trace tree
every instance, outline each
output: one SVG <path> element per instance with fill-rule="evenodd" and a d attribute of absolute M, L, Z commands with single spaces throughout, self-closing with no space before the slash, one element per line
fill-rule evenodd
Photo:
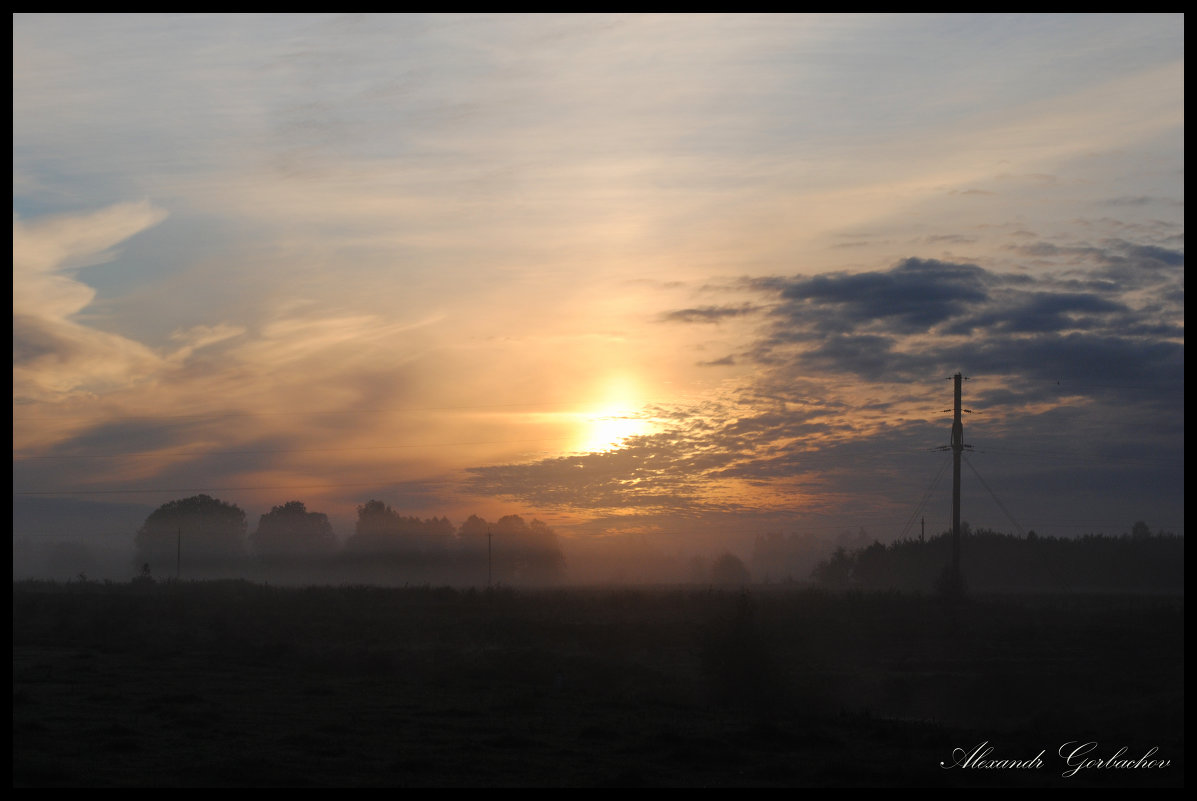
<path fill-rule="evenodd" d="M 750 580 L 749 571 L 740 558 L 729 552 L 725 552 L 715 560 L 711 568 L 711 580 L 713 584 L 728 586 L 742 586 L 748 584 Z"/>
<path fill-rule="evenodd" d="M 345 544 L 348 551 L 362 553 L 436 554 L 446 550 L 455 530 L 447 518 L 430 518 L 423 520 L 415 516 L 409 517 L 401 515 L 387 504 L 373 499 L 358 507 L 358 518 L 354 533 Z"/>
<path fill-rule="evenodd" d="M 298 501 L 291 501 L 283 505 L 273 507 L 270 513 L 261 515 L 256 531 L 251 536 L 251 543 L 255 552 L 263 556 L 290 557 L 329 554 L 337 548 L 337 539 L 325 514 L 307 511 L 305 505 Z"/>
<path fill-rule="evenodd" d="M 840 588 L 847 587 L 853 578 L 855 562 L 855 556 L 849 553 L 847 549 L 841 546 L 836 548 L 831 557 L 819 563 L 812 572 L 813 578 L 820 583 L 828 586 Z"/>
<path fill-rule="evenodd" d="M 887 586 L 898 578 L 894 573 L 896 565 L 891 553 L 886 547 L 876 540 L 871 545 L 855 553 L 855 563 L 852 576 L 858 584 L 865 588 L 878 589 Z"/>
<path fill-rule="evenodd" d="M 393 528 L 398 515 L 389 505 L 375 499 L 371 499 L 361 506 L 357 507 L 358 519 L 355 525 L 355 534 L 367 536 L 385 534 L 390 532 Z"/>
<path fill-rule="evenodd" d="M 346 541 L 346 550 L 354 552 L 375 552 L 395 549 L 398 545 L 399 527 L 399 515 L 389 505 L 372 498 L 364 504 L 357 507 L 358 517 L 353 535 Z"/>
<path fill-rule="evenodd" d="M 493 534 L 494 565 L 497 575 L 510 580 L 521 580 L 537 582 L 550 581 L 559 576 L 564 568 L 564 557 L 560 549 L 556 533 L 542 521 L 535 519 L 529 524 L 520 515 L 506 515 L 491 527 Z M 475 528 L 481 527 L 474 523 Z"/>
<path fill-rule="evenodd" d="M 458 530 L 458 540 L 463 551 L 472 555 L 480 553 L 485 554 L 487 546 L 487 536 L 491 529 L 491 524 L 485 520 L 472 513 L 467 520 L 461 524 Z"/>
<path fill-rule="evenodd" d="M 135 565 L 148 564 L 161 575 L 172 575 L 175 571 L 177 556 L 181 548 L 183 563 L 189 566 L 199 565 L 209 567 L 217 563 L 226 563 L 244 556 L 247 525 L 245 512 L 235 505 L 202 494 L 196 496 L 167 502 L 150 514 L 136 534 L 135 543 L 137 552 Z"/>

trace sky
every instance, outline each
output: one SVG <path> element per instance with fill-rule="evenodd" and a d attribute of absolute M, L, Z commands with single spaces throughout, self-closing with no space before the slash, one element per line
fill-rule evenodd
<path fill-rule="evenodd" d="M 205 491 L 257 515 L 291 499 L 328 514 L 343 537 L 351 533 L 356 507 L 374 497 L 411 516 L 540 517 L 573 546 L 624 541 L 670 553 L 749 549 L 757 534 L 781 531 L 829 544 L 849 530 L 885 541 L 950 527 L 950 375 L 965 374 L 964 518 L 977 526 L 1058 536 L 1127 532 L 1134 521 L 1184 533 L 1183 15 L 331 15 L 17 15 L 13 16 L 13 497 L 156 505 Z"/>

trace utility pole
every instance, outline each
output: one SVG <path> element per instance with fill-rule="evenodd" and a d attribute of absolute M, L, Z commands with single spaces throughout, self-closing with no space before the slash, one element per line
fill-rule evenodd
<path fill-rule="evenodd" d="M 954 402 L 951 447 L 953 454 L 953 490 L 952 513 L 952 550 L 951 579 L 957 589 L 962 587 L 960 568 L 961 494 L 961 460 L 964 447 L 962 417 L 962 374 L 958 372 L 952 377 L 954 382 Z"/>
<path fill-rule="evenodd" d="M 181 527 L 177 528 L 176 557 L 176 580 L 180 580 L 181 568 Z"/>
<path fill-rule="evenodd" d="M 492 587 L 492 531 L 488 528 L 487 536 L 488 540 L 488 588 Z"/>

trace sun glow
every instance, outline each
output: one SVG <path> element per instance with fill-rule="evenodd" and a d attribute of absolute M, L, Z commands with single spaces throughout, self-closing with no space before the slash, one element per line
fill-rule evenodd
<path fill-rule="evenodd" d="M 607 379 L 601 394 L 604 400 L 589 410 L 577 413 L 578 431 L 574 449 L 581 452 L 605 452 L 617 449 L 623 441 L 630 437 L 650 433 L 653 429 L 653 423 L 641 412 L 642 402 L 638 382 L 625 376 L 617 376 Z"/>
<path fill-rule="evenodd" d="M 604 452 L 615 450 L 628 437 L 649 433 L 652 429 L 651 423 L 643 419 L 633 410 L 612 408 L 597 414 L 581 414 L 579 418 L 583 428 L 576 449 L 583 452 Z"/>

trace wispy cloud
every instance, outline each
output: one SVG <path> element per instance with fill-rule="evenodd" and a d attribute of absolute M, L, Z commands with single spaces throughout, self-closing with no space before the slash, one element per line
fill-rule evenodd
<path fill-rule="evenodd" d="M 760 307 L 749 304 L 742 304 L 737 306 L 708 306 L 684 309 L 664 313 L 659 317 L 663 321 L 667 322 L 700 323 L 717 323 L 728 318 L 740 317 L 752 314 L 760 310 Z"/>
<path fill-rule="evenodd" d="M 96 292 L 74 275 L 78 269 L 113 259 L 113 247 L 164 219 L 167 212 L 145 202 L 115 206 L 87 215 L 59 216 L 30 223 L 13 217 L 14 400 L 55 399 L 75 393 L 108 389 L 144 379 L 157 367 L 160 358 L 150 349 L 119 335 L 96 331 L 77 321 L 76 316 L 92 302 Z"/>

